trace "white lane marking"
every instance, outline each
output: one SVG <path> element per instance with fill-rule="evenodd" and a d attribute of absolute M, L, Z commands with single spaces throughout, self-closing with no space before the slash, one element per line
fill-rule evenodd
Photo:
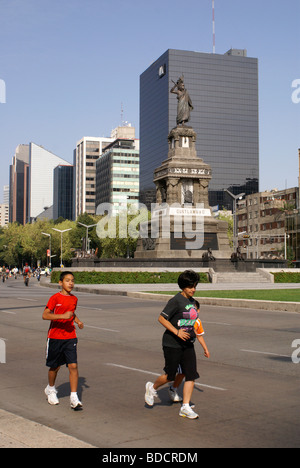
<path fill-rule="evenodd" d="M 38 300 L 34 299 L 30 299 L 22 298 L 18 297 L 20 298 L 16 298 L 19 300 L 33 302 L 38 302 Z"/>
<path fill-rule="evenodd" d="M 216 322 L 202 321 L 203 324 L 212 324 L 217 325 L 228 326 L 232 326 L 231 324 L 227 323 L 220 322 Z"/>
<path fill-rule="evenodd" d="M 9 311 L 3 310 L 0 309 L 0 312 L 7 314 L 16 315 L 16 312 Z"/>
<path fill-rule="evenodd" d="M 268 355 L 272 356 L 283 357 L 290 358 L 291 356 L 279 354 L 267 352 L 258 351 L 254 350 L 241 349 L 240 351 L 250 353 L 257 354 Z"/>
<path fill-rule="evenodd" d="M 76 307 L 79 309 L 94 310 L 101 311 L 104 309 L 99 308 L 87 307 L 81 306 Z"/>
<path fill-rule="evenodd" d="M 100 327 L 92 326 L 84 324 L 85 329 L 86 328 L 97 329 L 99 330 L 112 332 L 116 333 L 120 333 L 120 331 L 118 330 L 109 329 Z"/>
<path fill-rule="evenodd" d="M 127 370 L 129 370 L 137 372 L 155 376 L 160 376 L 160 374 L 159 373 L 155 373 L 148 371 L 140 369 L 133 368 L 121 365 L 110 363 L 106 363 L 107 366 L 115 367 Z M 218 387 L 208 385 L 204 384 L 195 383 L 196 386 L 208 388 L 220 391 L 226 391 L 226 389 Z"/>

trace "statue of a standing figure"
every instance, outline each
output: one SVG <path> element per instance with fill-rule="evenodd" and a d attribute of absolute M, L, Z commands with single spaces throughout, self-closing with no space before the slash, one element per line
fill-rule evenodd
<path fill-rule="evenodd" d="M 188 92 L 185 88 L 184 81 L 184 75 L 178 79 L 176 84 L 172 79 L 174 85 L 170 92 L 177 95 L 178 102 L 177 113 L 177 125 L 183 125 L 190 120 L 190 113 L 193 109 L 192 102 Z"/>

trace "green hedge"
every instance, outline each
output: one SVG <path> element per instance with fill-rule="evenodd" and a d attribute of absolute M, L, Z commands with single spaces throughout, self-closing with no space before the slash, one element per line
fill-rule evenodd
<path fill-rule="evenodd" d="M 76 272 L 73 272 L 75 280 L 75 284 L 161 284 L 176 283 L 181 272 L 176 273 L 170 272 L 157 273 L 143 272 L 89 272 L 80 271 Z M 60 271 L 54 271 L 51 275 L 51 283 L 58 283 L 60 275 Z M 208 275 L 205 273 L 200 273 L 200 283 L 209 283 Z"/>
<path fill-rule="evenodd" d="M 295 273 L 280 272 L 278 273 L 273 273 L 274 277 L 275 283 L 300 283 L 300 273 L 295 272 Z"/>

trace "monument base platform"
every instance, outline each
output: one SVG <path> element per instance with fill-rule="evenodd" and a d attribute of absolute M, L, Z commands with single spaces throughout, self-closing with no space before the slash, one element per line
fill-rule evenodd
<path fill-rule="evenodd" d="M 228 228 L 228 224 L 211 216 L 206 215 L 202 216 L 201 211 L 210 211 L 206 209 L 202 210 L 183 207 L 176 210 L 186 216 L 180 216 L 178 214 L 173 214 L 172 209 L 160 210 L 158 216 L 154 216 L 152 220 L 141 225 L 141 231 L 145 235 L 139 238 L 135 255 L 135 259 L 166 259 L 166 258 L 203 260 L 203 255 L 210 251 L 214 258 L 219 259 L 230 258 L 232 253 L 230 246 L 227 232 Z M 185 215 L 192 211 L 192 215 Z M 152 235 L 156 232 L 156 238 Z"/>
<path fill-rule="evenodd" d="M 179 271 L 183 271 L 189 269 L 207 269 L 208 272 L 210 268 L 217 272 L 232 272 L 236 271 L 247 272 L 255 272 L 257 268 L 276 269 L 286 268 L 287 262 L 280 260 L 248 260 L 236 262 L 231 262 L 229 258 L 217 259 L 214 261 L 203 261 L 199 259 L 187 258 L 188 259 L 168 258 L 129 259 L 122 258 L 114 259 L 77 258 L 72 260 L 72 267 L 81 270 L 85 270 L 90 271 L 99 269 L 112 268 L 116 270 L 126 268 L 128 272 L 132 269 L 137 271 L 141 269 L 157 268 L 166 270 L 171 269 L 175 269 Z"/>

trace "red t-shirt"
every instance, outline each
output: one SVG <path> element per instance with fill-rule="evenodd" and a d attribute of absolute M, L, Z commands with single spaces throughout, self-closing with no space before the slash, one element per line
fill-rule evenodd
<path fill-rule="evenodd" d="M 63 314 L 67 312 L 75 312 L 77 305 L 78 300 L 75 296 L 71 295 L 65 295 L 59 292 L 50 298 L 46 307 L 55 314 Z M 56 320 L 51 322 L 48 333 L 48 338 L 55 339 L 72 339 L 77 337 L 75 328 L 74 323 L 74 315 L 71 319 L 67 320 Z"/>

